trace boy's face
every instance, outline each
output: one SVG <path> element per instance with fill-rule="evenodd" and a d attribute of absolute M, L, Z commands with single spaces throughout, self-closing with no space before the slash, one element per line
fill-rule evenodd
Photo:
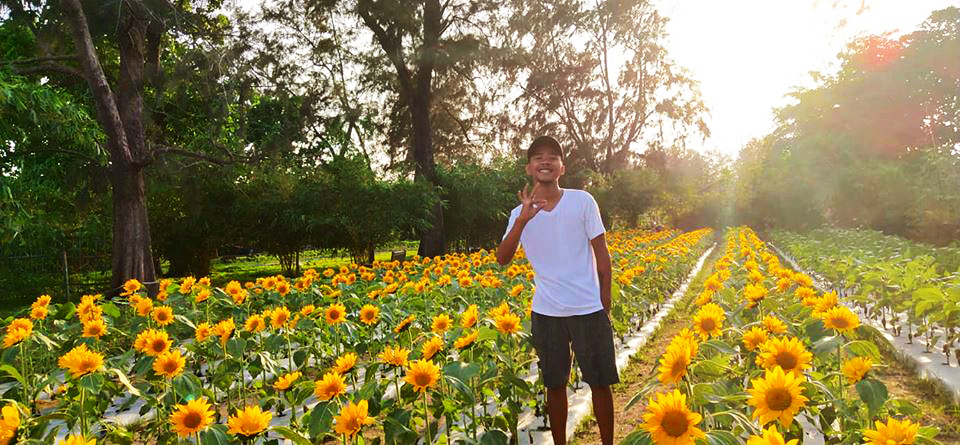
<path fill-rule="evenodd" d="M 526 169 L 527 174 L 537 183 L 550 184 L 555 183 L 565 172 L 565 168 L 561 156 L 548 147 L 540 147 L 535 150 L 533 155 L 529 159 Z"/>

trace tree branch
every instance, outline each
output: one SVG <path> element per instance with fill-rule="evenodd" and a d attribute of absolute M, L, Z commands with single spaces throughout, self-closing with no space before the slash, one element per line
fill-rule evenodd
<path fill-rule="evenodd" d="M 43 73 L 47 72 L 63 74 L 81 79 L 84 79 L 84 74 L 80 70 L 64 65 L 50 62 L 44 64 L 26 67 L 14 67 L 14 72 L 18 74 L 28 74 Z"/>
<path fill-rule="evenodd" d="M 224 159 L 171 146 L 161 145 L 152 145 L 152 149 L 150 153 L 149 159 L 141 163 L 142 167 L 150 164 L 157 158 L 165 155 L 169 153 L 191 158 L 201 160 L 222 166 L 235 164 L 241 161 L 252 161 L 260 158 L 253 156 L 240 159 L 234 158 Z"/>
<path fill-rule="evenodd" d="M 52 56 L 32 58 L 26 59 L 6 60 L 0 61 L 0 63 L 7 64 L 31 64 L 49 62 L 57 61 L 70 60 L 77 61 L 77 55 L 58 55 L 56 56 Z"/>

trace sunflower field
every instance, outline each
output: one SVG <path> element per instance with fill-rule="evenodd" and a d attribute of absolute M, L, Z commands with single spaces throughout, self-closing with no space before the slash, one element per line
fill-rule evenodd
<path fill-rule="evenodd" d="M 823 277 L 822 284 L 832 289 L 886 329 L 891 330 L 897 336 L 905 336 L 911 344 L 915 340 L 924 345 L 926 353 L 941 353 L 946 363 L 960 363 L 960 247 L 933 247 L 873 231 L 832 229 L 812 231 L 807 237 L 784 231 L 774 232 L 774 241 L 787 250 L 803 267 L 816 272 Z"/>
<path fill-rule="evenodd" d="M 310 270 L 299 277 L 267 276 L 245 284 L 234 280 L 219 288 L 205 278 L 165 279 L 151 296 L 143 282 L 127 281 L 121 298 L 108 300 L 98 295 L 85 295 L 79 303 L 53 304 L 49 296 L 41 296 L 19 317 L 7 319 L 0 364 L 3 404 L 0 422 L 0 444 L 182 443 L 231 444 L 324 443 L 507 443 L 516 438 L 519 415 L 542 404 L 542 386 L 537 382 L 532 347 L 526 342 L 534 274 L 525 259 L 501 268 L 490 252 L 438 257 Z M 712 240 L 710 228 L 685 233 L 624 231 L 608 234 L 618 295 L 610 317 L 620 337 L 641 323 L 680 282 Z"/>
<path fill-rule="evenodd" d="M 643 422 L 622 444 L 691 445 L 698 442 L 712 444 L 791 445 L 808 440 L 822 443 L 888 445 L 936 442 L 937 429 L 910 420 L 919 410 L 908 401 L 890 398 L 885 384 L 872 376 L 872 368 L 882 365 L 877 345 L 869 340 L 858 316 L 840 302 L 835 292 L 817 292 L 811 277 L 785 267 L 767 245 L 748 227 L 727 231 L 725 250 L 704 282 L 695 302 L 697 309 L 688 326 L 673 337 L 661 355 L 656 372 L 627 405 L 646 402 Z"/>

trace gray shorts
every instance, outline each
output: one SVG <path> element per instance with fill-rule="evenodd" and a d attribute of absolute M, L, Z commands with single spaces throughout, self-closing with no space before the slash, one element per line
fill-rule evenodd
<path fill-rule="evenodd" d="M 547 316 L 533 312 L 531 316 L 531 339 L 538 356 L 540 369 L 546 388 L 556 388 L 567 384 L 571 368 L 571 344 L 584 380 L 588 385 L 607 386 L 619 382 L 618 372 L 616 367 L 612 328 L 605 311 L 601 310 L 590 314 L 562 317 Z"/>

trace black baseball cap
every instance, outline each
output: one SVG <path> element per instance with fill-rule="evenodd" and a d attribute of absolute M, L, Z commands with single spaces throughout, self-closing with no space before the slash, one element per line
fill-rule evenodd
<path fill-rule="evenodd" d="M 543 135 L 536 138 L 530 145 L 527 151 L 528 162 L 535 154 L 540 147 L 545 147 L 561 157 L 562 161 L 564 157 L 564 153 L 558 141 L 552 137 Z"/>

